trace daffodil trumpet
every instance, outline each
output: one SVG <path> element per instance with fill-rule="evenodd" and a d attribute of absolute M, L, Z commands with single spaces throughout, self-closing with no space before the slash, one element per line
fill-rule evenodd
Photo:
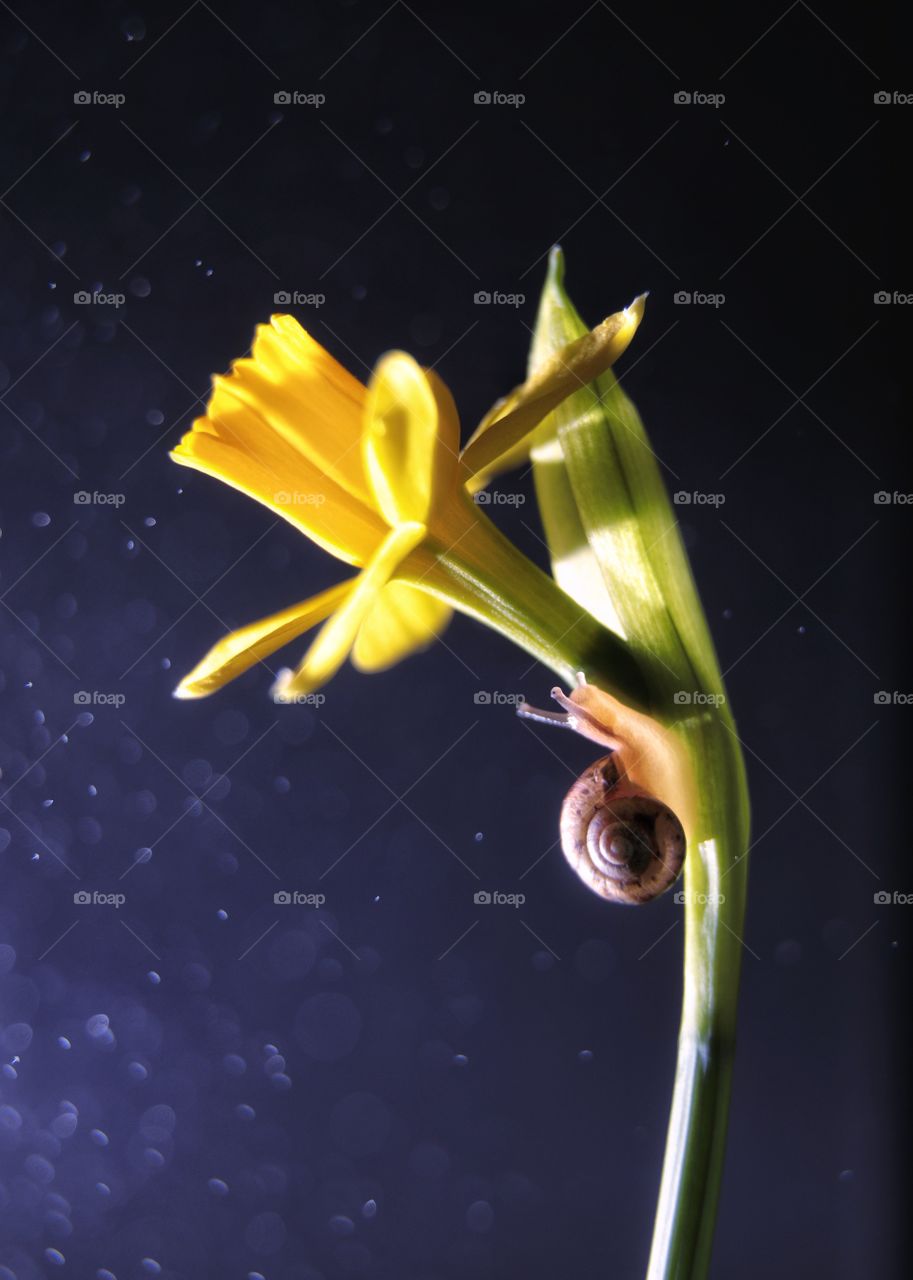
<path fill-rule="evenodd" d="M 645 698 L 641 673 L 622 639 L 608 631 L 505 538 L 473 499 L 492 475 L 526 455 L 550 414 L 572 393 L 610 367 L 628 346 L 641 320 L 642 298 L 558 351 L 488 413 L 461 455 L 459 420 L 453 398 L 440 378 L 403 352 L 393 351 L 379 361 L 366 388 L 288 315 L 277 315 L 257 330 L 250 358 L 236 360 L 229 375 L 215 377 L 207 409 L 170 455 L 177 462 L 219 479 L 268 507 L 333 556 L 359 570 L 353 577 L 221 638 L 174 691 L 179 698 L 205 697 L 314 627 L 320 627 L 297 669 L 280 671 L 273 685 L 273 698 L 284 703 L 304 697 L 329 680 L 349 657 L 361 672 L 381 671 L 428 644 L 444 630 L 455 608 L 498 629 L 567 681 L 584 660 L 618 695 L 639 706 Z"/>

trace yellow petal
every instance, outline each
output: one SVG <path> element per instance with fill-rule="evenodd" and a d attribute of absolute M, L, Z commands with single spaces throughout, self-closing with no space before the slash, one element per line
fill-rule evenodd
<path fill-rule="evenodd" d="M 392 581 L 382 589 L 359 629 L 352 653 L 353 665 L 362 672 L 375 672 L 385 670 L 413 652 L 425 648 L 447 626 L 452 614 L 451 607 L 423 590 L 401 581 Z"/>
<path fill-rule="evenodd" d="M 234 361 L 230 377 L 222 382 L 223 389 L 252 410 L 280 437 L 353 496 L 364 502 L 371 502 L 363 471 L 360 444 L 367 388 L 327 352 L 289 315 L 274 315 L 269 325 L 257 325 L 251 357 Z"/>
<path fill-rule="evenodd" d="M 517 449 L 546 415 L 571 394 L 597 377 L 618 359 L 630 343 L 643 315 L 645 298 L 643 294 L 624 310 L 609 317 L 594 329 L 557 352 L 524 383 L 490 411 L 471 438 L 462 455 L 464 474 L 471 476 L 491 472 L 517 460 Z"/>
<path fill-rule="evenodd" d="M 369 387 L 363 441 L 364 468 L 378 507 L 390 526 L 403 522 L 425 522 L 436 499 L 456 482 L 459 441 L 459 423 L 452 397 L 444 384 L 430 371 L 423 370 L 407 353 L 393 352 L 384 357 L 375 368 Z"/>
<path fill-rule="evenodd" d="M 257 500 L 298 528 L 325 550 L 350 564 L 364 564 L 386 532 L 385 524 L 370 506 L 364 504 L 325 474 L 228 389 L 228 380 L 216 378 L 207 417 L 198 419 L 171 454 L 172 460 L 214 477 Z"/>
<path fill-rule="evenodd" d="M 179 684 L 173 693 L 175 697 L 184 699 L 199 698 L 209 695 L 315 625 L 321 622 L 341 604 L 352 584 L 347 581 L 280 612 L 236 630 L 223 637 Z"/>
<path fill-rule="evenodd" d="M 276 701 L 291 701 L 314 690 L 331 678 L 349 655 L 361 625 L 378 596 L 404 557 L 422 541 L 427 530 L 421 523 L 407 523 L 390 530 L 370 561 L 354 581 L 343 603 L 322 628 L 296 671 L 283 673 L 274 685 L 273 694 Z"/>

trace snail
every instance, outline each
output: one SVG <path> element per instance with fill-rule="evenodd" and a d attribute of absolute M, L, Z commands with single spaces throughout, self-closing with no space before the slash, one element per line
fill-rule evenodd
<path fill-rule="evenodd" d="M 564 711 L 541 711 L 524 702 L 518 708 L 518 714 L 537 721 L 567 727 L 609 749 L 609 753 L 590 765 L 570 788 L 563 803 L 560 820 L 561 846 L 567 860 L 587 886 L 610 901 L 631 905 L 646 903 L 668 890 L 681 872 L 687 845 L 685 824 L 658 795 L 679 801 L 682 810 L 690 810 L 687 766 L 672 735 L 654 720 L 631 710 L 578 674 L 578 685 L 568 696 L 558 687 L 550 694 Z"/>

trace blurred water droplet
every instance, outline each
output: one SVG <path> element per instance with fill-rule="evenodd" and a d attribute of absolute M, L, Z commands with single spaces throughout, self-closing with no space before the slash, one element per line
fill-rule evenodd
<path fill-rule="evenodd" d="M 466 1223 L 469 1230 L 479 1233 L 487 1232 L 494 1225 L 494 1212 L 491 1206 L 487 1201 L 479 1200 L 470 1205 L 466 1215 Z"/>
<path fill-rule="evenodd" d="M 109 1029 L 109 1019 L 108 1015 L 102 1013 L 91 1016 L 85 1023 L 85 1028 L 89 1036 L 93 1038 L 98 1038 L 103 1036 Z"/>
<path fill-rule="evenodd" d="M 146 25 L 142 17 L 134 14 L 124 17 L 119 24 L 120 30 L 128 42 L 140 42 L 145 38 L 146 32 Z"/>
<path fill-rule="evenodd" d="M 54 1136 L 60 1139 L 67 1139 L 75 1134 L 78 1124 L 78 1117 L 70 1112 L 66 1112 L 56 1117 L 51 1123 L 50 1129 Z"/>

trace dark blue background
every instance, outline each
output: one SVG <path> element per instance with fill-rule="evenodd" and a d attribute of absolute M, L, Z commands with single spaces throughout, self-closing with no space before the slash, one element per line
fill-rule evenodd
<path fill-rule="evenodd" d="M 725 505 L 679 511 L 748 755 L 755 832 L 738 1061 L 714 1277 L 902 1276 L 899 1165 L 904 1149 L 909 905 L 876 905 L 874 892 L 912 892 L 899 748 L 910 707 L 874 694 L 912 691 L 904 645 L 910 508 L 873 503 L 876 490 L 907 492 L 897 378 L 903 305 L 874 305 L 874 292 L 909 289 L 891 244 L 902 211 L 885 175 L 908 152 L 907 105 L 876 106 L 873 93 L 908 88 L 893 68 L 893 35 L 806 5 L 663 10 L 627 3 L 546 9 L 404 4 L 35 5 L 0 11 L 3 203 L 0 320 L 2 477 L 0 1022 L 6 1027 L 0 1113 L 0 1275 L 307 1278 L 638 1277 L 645 1266 L 672 1079 L 680 987 L 681 913 L 670 897 L 641 911 L 615 910 L 585 892 L 553 847 L 560 797 L 593 752 L 582 743 L 524 727 L 503 707 L 474 703 L 479 689 L 546 698 L 552 677 L 495 635 L 459 618 L 433 649 L 379 678 L 343 671 L 318 709 L 273 707 L 262 666 L 208 702 L 175 703 L 170 689 L 220 634 L 334 582 L 339 566 L 261 508 L 165 456 L 206 399 L 209 375 L 243 353 L 279 290 L 326 294 L 298 318 L 360 377 L 386 348 L 405 347 L 452 386 L 467 429 L 521 375 L 548 245 L 563 241 L 572 296 L 591 322 L 650 288 L 648 316 L 624 367 L 672 489 L 724 493 Z M 546 562 L 528 477 L 502 483 L 528 500 L 495 516 L 536 561 Z M 522 910 L 474 906 L 478 887 L 526 894 Z M 326 893 L 323 911 L 272 903 L 277 889 Z M 526 294 L 521 308 L 474 306 L 478 289 Z M 273 105 L 279 90 L 326 94 L 323 107 Z M 726 294 L 721 307 L 675 305 L 680 289 Z M 74 305 L 74 292 L 124 293 L 123 307 Z M 124 893 L 122 907 L 74 904 L 79 890 Z M 475 104 L 478 90 L 526 94 L 522 107 Z M 681 90 L 726 94 L 722 106 L 675 104 Z M 77 491 L 123 494 L 122 507 L 73 503 Z M 83 91 L 125 94 L 122 107 L 73 101 Z M 122 705 L 73 703 L 78 690 L 123 697 Z"/>

